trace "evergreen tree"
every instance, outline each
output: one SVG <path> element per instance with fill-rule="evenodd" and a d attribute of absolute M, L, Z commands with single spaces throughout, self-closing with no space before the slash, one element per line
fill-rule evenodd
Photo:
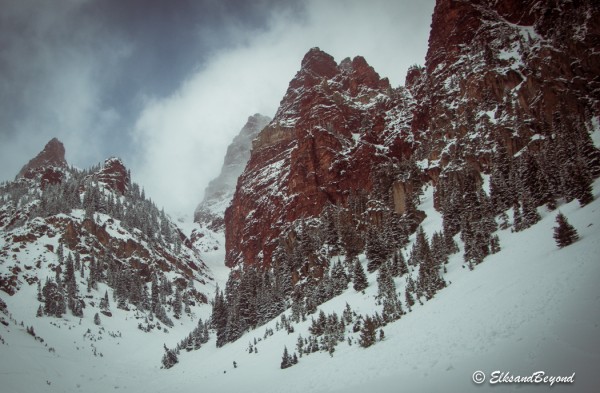
<path fill-rule="evenodd" d="M 331 283 L 334 297 L 340 294 L 347 289 L 348 284 L 350 280 L 349 279 L 343 266 L 339 258 L 334 264 L 331 275 Z"/>
<path fill-rule="evenodd" d="M 74 316 L 83 317 L 83 311 L 79 300 L 77 297 L 77 285 L 75 277 L 74 263 L 73 258 L 70 252 L 66 260 L 66 265 L 64 283 L 66 285 L 67 293 L 66 292 L 67 298 L 68 308 L 70 309 Z"/>
<path fill-rule="evenodd" d="M 494 213 L 499 213 L 506 210 L 510 207 L 513 198 L 512 193 L 512 189 L 510 179 L 510 173 L 511 171 L 509 154 L 503 142 L 497 142 L 495 150 L 492 159 L 490 182 L 490 190 L 491 202 L 494 208 Z"/>
<path fill-rule="evenodd" d="M 536 204 L 533 196 L 528 193 L 530 192 L 526 192 L 523 196 L 523 202 L 522 229 L 528 228 L 540 221 L 541 217 L 537 211 Z"/>
<path fill-rule="evenodd" d="M 162 368 L 167 369 L 171 368 L 172 367 L 176 364 L 178 363 L 178 359 L 177 355 L 176 350 L 167 348 L 165 344 L 164 346 L 165 354 L 163 355 L 162 362 Z"/>
<path fill-rule="evenodd" d="M 500 241 L 498 235 L 493 235 L 490 240 L 490 253 L 493 254 L 498 253 L 501 249 L 500 245 Z"/>
<path fill-rule="evenodd" d="M 419 265 L 419 274 L 417 283 L 419 290 L 419 294 L 425 295 L 427 299 L 431 299 L 437 291 L 445 286 L 444 280 L 440 277 L 439 273 L 440 261 L 436 261 L 433 257 L 427 236 L 426 236 L 422 227 L 420 227 L 417 233 L 416 241 L 411 254 L 411 259 L 413 259 L 413 263 Z"/>
<path fill-rule="evenodd" d="M 394 277 L 400 277 L 408 273 L 408 269 L 402 250 L 397 250 L 393 255 L 392 262 L 389 269 L 390 274 Z"/>
<path fill-rule="evenodd" d="M 301 334 L 299 334 L 296 345 L 296 348 L 300 357 L 302 357 L 304 350 L 304 339 L 303 339 Z"/>
<path fill-rule="evenodd" d="M 59 318 L 66 312 L 66 305 L 64 296 L 62 291 L 59 285 L 55 282 L 51 280 L 47 280 L 42 290 L 43 295 L 44 299 L 44 310 L 45 314 L 49 316 L 53 316 Z"/>
<path fill-rule="evenodd" d="M 574 193 L 575 198 L 577 198 L 580 204 L 580 206 L 584 206 L 592 202 L 594 198 L 593 194 L 592 179 L 586 171 L 583 163 L 579 163 L 579 164 L 573 171 L 573 180 L 575 188 Z"/>
<path fill-rule="evenodd" d="M 285 369 L 291 367 L 292 365 L 292 359 L 289 354 L 287 348 L 288 347 L 284 347 L 284 350 L 280 367 L 281 369 Z"/>
<path fill-rule="evenodd" d="M 353 212 L 351 205 L 348 209 L 341 210 L 338 214 L 339 232 L 341 243 L 345 252 L 347 260 L 351 260 L 359 254 L 362 250 L 364 245 L 362 237 L 358 234 L 357 226 L 358 220 L 355 218 L 359 215 Z M 348 205 L 356 204 L 350 196 Z"/>
<path fill-rule="evenodd" d="M 407 288 L 406 287 L 405 294 L 405 302 L 409 310 L 410 312 L 411 310 L 411 308 L 415 303 L 414 299 L 409 289 Z"/>
<path fill-rule="evenodd" d="M 518 232 L 524 229 L 523 226 L 523 220 L 521 212 L 521 208 L 519 202 L 516 201 L 513 205 L 513 231 Z"/>
<path fill-rule="evenodd" d="M 373 225 L 370 225 L 367 231 L 365 251 L 368 261 L 367 269 L 369 272 L 373 272 L 377 270 L 381 264 L 385 262 L 387 255 L 385 244 L 380 234 L 380 230 Z"/>
<path fill-rule="evenodd" d="M 562 248 L 567 246 L 578 240 L 579 236 L 576 230 L 573 226 L 569 224 L 567 219 L 560 211 L 556 218 L 558 226 L 554 228 L 554 234 L 553 236 L 559 248 Z"/>
<path fill-rule="evenodd" d="M 448 263 L 448 253 L 446 249 L 446 243 L 441 232 L 435 232 L 432 237 L 431 246 L 431 251 L 433 259 L 439 264 L 444 264 Z"/>
<path fill-rule="evenodd" d="M 173 309 L 174 317 L 178 319 L 181 315 L 182 309 L 182 299 L 181 292 L 178 287 L 177 289 L 173 301 Z"/>
<path fill-rule="evenodd" d="M 368 285 L 368 281 L 362 266 L 358 258 L 355 258 L 355 261 L 353 273 L 353 288 L 358 292 L 363 291 Z"/>
<path fill-rule="evenodd" d="M 364 321 L 362 328 L 360 332 L 359 344 L 364 348 L 370 347 L 372 345 L 376 342 L 376 327 L 377 329 L 376 323 L 372 317 L 367 316 Z"/>
<path fill-rule="evenodd" d="M 223 346 L 227 341 L 227 334 L 226 329 L 229 318 L 229 314 L 230 310 L 228 309 L 226 301 L 223 294 L 217 286 L 214 302 L 213 300 L 212 316 L 211 318 L 213 327 L 216 331 L 217 339 L 217 347 Z"/>
<path fill-rule="evenodd" d="M 156 275 L 152 275 L 151 290 L 151 312 L 156 313 L 161 304 L 160 294 L 160 290 L 158 282 Z"/>
<path fill-rule="evenodd" d="M 378 286 L 378 293 L 377 297 L 383 305 L 383 318 L 386 323 L 399 319 L 403 313 L 402 307 L 396 291 L 396 287 L 392 277 L 389 271 L 388 264 L 384 263 L 380 268 L 377 280 Z"/>
<path fill-rule="evenodd" d="M 100 301 L 100 309 L 103 311 L 109 311 L 110 307 L 109 299 L 107 290 L 106 292 L 105 290 L 105 294 L 104 296 Z"/>
<path fill-rule="evenodd" d="M 43 297 L 41 285 L 41 281 L 38 280 L 37 285 L 37 299 L 39 302 L 43 302 Z"/>

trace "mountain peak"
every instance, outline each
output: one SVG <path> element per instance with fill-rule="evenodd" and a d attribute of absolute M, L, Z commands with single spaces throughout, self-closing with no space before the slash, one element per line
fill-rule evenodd
<path fill-rule="evenodd" d="M 32 159 L 22 168 L 16 178 L 24 178 L 33 179 L 37 174 L 42 174 L 42 180 L 52 183 L 60 182 L 62 176 L 58 176 L 58 171 L 54 168 L 67 168 L 67 163 L 65 157 L 65 149 L 63 143 L 56 138 L 52 138 L 45 146 L 43 150 L 38 155 Z"/>
<path fill-rule="evenodd" d="M 130 182 L 130 177 L 129 172 L 120 158 L 115 157 L 111 157 L 106 159 L 103 166 L 94 176 L 98 181 L 105 183 L 108 187 L 117 192 L 124 194 Z"/>
<path fill-rule="evenodd" d="M 257 113 L 248 117 L 246 123 L 241 130 L 228 147 L 226 155 L 219 176 L 210 182 L 205 191 L 204 199 L 198 206 L 194 214 L 194 221 L 205 224 L 210 228 L 214 230 L 223 230 L 224 225 L 223 220 L 224 210 L 231 200 L 235 191 L 237 180 L 242 173 L 250 157 L 252 142 L 264 127 L 271 121 L 270 117 Z"/>
<path fill-rule="evenodd" d="M 304 57 L 301 63 L 301 70 L 314 74 L 316 76 L 331 78 L 338 72 L 337 68 L 337 64 L 332 56 L 316 47 L 309 50 Z"/>

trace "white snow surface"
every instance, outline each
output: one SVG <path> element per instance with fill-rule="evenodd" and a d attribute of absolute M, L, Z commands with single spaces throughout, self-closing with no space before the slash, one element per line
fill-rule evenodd
<path fill-rule="evenodd" d="M 365 350 L 356 344 L 339 343 L 332 357 L 324 351 L 301 357 L 298 364 L 285 370 L 279 368 L 284 346 L 293 353 L 298 334 L 307 337 L 310 320 L 296 325 L 294 334 L 275 329 L 275 321 L 247 333 L 237 341 L 216 349 L 214 337 L 198 351 L 181 352 L 178 365 L 168 370 L 159 369 L 163 342 L 171 348 L 195 326 L 196 320 L 187 316 L 176 322 L 169 334 L 155 330 L 148 334 L 136 329 L 128 314 L 113 307 L 114 317 L 102 317 L 102 326 L 95 326 L 88 309 L 83 320 L 69 316 L 62 319 L 36 317 L 35 285 L 25 285 L 14 297 L 0 292 L 0 298 L 7 303 L 13 320 L 0 313 L 9 324 L 0 326 L 0 376 L 0 392 L 99 392 L 116 391 L 139 392 L 347 392 L 479 392 L 484 391 L 595 392 L 600 361 L 600 264 L 597 259 L 600 254 L 600 180 L 595 185 L 595 201 L 582 209 L 576 201 L 558 206 L 579 233 L 581 240 L 563 249 L 558 249 L 552 237 L 556 213 L 540 208 L 541 222 L 522 232 L 498 231 L 502 248 L 500 253 L 488 257 L 472 271 L 463 267 L 461 253 L 452 256 L 444 278 L 451 284 L 422 306 L 417 306 L 399 320 L 384 327 L 386 339 Z M 320 306 L 324 311 L 341 313 L 346 302 L 359 314 L 372 314 L 377 308 L 373 298 L 377 291 L 376 274 L 368 274 L 369 286 L 363 294 L 352 289 Z M 497 370 L 524 377 L 541 370 L 552 376 L 569 376 L 575 373 L 575 383 L 550 385 L 516 384 L 489 385 L 490 373 Z M 431 190 L 427 190 L 421 207 L 429 214 L 423 226 L 428 234 L 440 229 L 441 219 L 432 209 Z M 204 258 L 212 269 L 224 255 L 221 249 Z M 479 369 L 488 377 L 481 386 L 472 382 L 472 376 Z M 45 343 L 38 342 L 25 332 L 26 326 L 32 326 Z M 196 317 L 209 317 L 209 305 L 196 310 Z M 247 347 L 256 337 L 258 353 L 248 354 Z M 404 292 L 404 278 L 395 280 L 399 291 Z M 274 329 L 274 335 L 264 338 L 266 327 Z M 103 357 L 91 355 L 94 347 Z M 218 279 L 224 280 L 225 274 L 215 274 Z M 56 351 L 49 353 L 46 343 Z"/>

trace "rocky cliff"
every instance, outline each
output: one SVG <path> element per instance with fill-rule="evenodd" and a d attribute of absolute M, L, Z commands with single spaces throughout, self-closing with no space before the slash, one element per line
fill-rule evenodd
<path fill-rule="evenodd" d="M 233 196 L 238 178 L 242 173 L 250 157 L 252 142 L 259 133 L 271 120 L 269 117 L 260 114 L 256 114 L 249 117 L 246 123 L 239 133 L 228 147 L 222 168 L 219 176 L 211 181 L 205 190 L 204 198 L 197 208 L 194 214 L 194 221 L 216 231 L 220 231 L 224 230 L 223 215 Z"/>
<path fill-rule="evenodd" d="M 391 194 L 391 208 L 399 214 L 405 213 L 411 195 L 415 175 L 436 185 L 441 177 L 454 173 L 459 182 L 483 183 L 481 174 L 489 173 L 493 153 L 504 147 L 512 158 L 526 152 L 534 152 L 543 141 L 552 141 L 557 134 L 586 135 L 600 112 L 600 12 L 592 1 L 474 1 L 438 0 L 434 11 L 425 66 L 410 68 L 405 87 L 394 88 L 359 56 L 337 64 L 332 57 L 315 47 L 307 53 L 288 89 L 273 120 L 255 139 L 248 165 L 239 179 L 232 203 L 225 213 L 227 264 L 270 265 L 278 236 L 298 220 L 316 217 L 329 205 L 345 206 L 349 195 L 360 190 L 368 194 Z M 408 163 L 420 171 L 395 171 L 382 185 L 386 165 L 396 168 Z"/>
<path fill-rule="evenodd" d="M 399 158 L 412 151 L 412 138 L 409 123 L 401 119 L 412 111 L 414 102 L 404 89 L 392 89 L 387 79 L 380 77 L 362 57 L 348 58 L 337 64 L 331 56 L 314 47 L 303 58 L 300 70 L 291 82 L 274 118 L 253 142 L 252 153 L 244 173 L 240 176 L 232 203 L 225 213 L 227 264 L 231 266 L 241 261 L 252 264 L 269 264 L 276 240 L 284 226 L 298 219 L 318 215 L 326 204 L 343 204 L 353 190 L 372 190 L 374 178 L 373 173 L 379 164 L 386 162 L 392 154 Z"/>
<path fill-rule="evenodd" d="M 211 279 L 208 269 L 189 240 L 169 218 L 146 198 L 138 185 L 131 182 L 129 172 L 119 158 L 109 158 L 100 166 L 87 170 L 70 169 L 64 159 L 65 150 L 62 143 L 53 138 L 40 154 L 25 166 L 15 181 L 3 184 L 0 189 L 0 289 L 12 296 L 25 285 L 43 284 L 49 273 L 58 277 L 64 270 L 68 255 L 76 260 L 75 269 L 81 270 L 80 277 L 86 279 L 89 291 L 97 288 L 98 282 L 107 284 L 121 297 L 119 308 L 155 311 L 149 308 L 148 283 L 169 277 L 180 291 L 195 302 L 206 302 L 202 287 Z M 163 322 L 168 323 L 168 311 L 159 310 Z M 60 174 L 49 180 L 47 173 Z"/>
<path fill-rule="evenodd" d="M 558 1 L 554 2 L 534 1 L 459 1 L 439 0 L 434 11 L 425 68 L 409 87 L 419 104 L 413 115 L 413 130 L 426 130 L 423 157 L 429 160 L 430 172 L 435 180 L 438 171 L 446 166 L 457 149 L 479 171 L 487 171 L 495 142 L 501 143 L 513 155 L 548 132 L 559 114 L 562 118 L 574 118 L 586 122 L 599 113 L 600 83 L 600 69 L 598 8 L 589 1 Z"/>
<path fill-rule="evenodd" d="M 41 186 L 44 187 L 48 184 L 55 184 L 60 183 L 63 177 L 65 168 L 67 168 L 67 163 L 65 159 L 65 149 L 63 144 L 56 138 L 52 138 L 46 145 L 43 150 L 26 164 L 18 173 L 17 178 L 23 178 L 32 179 L 39 176 Z"/>

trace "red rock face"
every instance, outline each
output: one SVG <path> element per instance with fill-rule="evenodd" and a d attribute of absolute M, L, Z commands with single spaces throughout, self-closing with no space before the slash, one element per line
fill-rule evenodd
<path fill-rule="evenodd" d="M 550 3 L 538 0 L 516 1 L 462 1 L 438 0 L 434 11 L 426 61 L 426 70 L 419 83 L 414 83 L 414 75 L 407 76 L 407 84 L 418 103 L 412 119 L 412 131 L 427 144 L 426 156 L 433 171 L 439 171 L 447 164 L 454 149 L 461 145 L 467 160 L 479 171 L 486 171 L 494 140 L 501 140 L 512 155 L 523 148 L 553 122 L 553 116 L 557 112 L 589 121 L 590 114 L 599 112 L 600 82 L 600 57 L 597 53 L 600 46 L 600 10 L 590 1 L 573 2 L 561 1 Z"/>
<path fill-rule="evenodd" d="M 438 0 L 435 6 L 425 67 L 409 69 L 405 88 L 393 89 L 360 57 L 336 64 L 332 57 L 315 48 L 309 51 L 302 61 L 300 70 L 291 82 L 274 119 L 255 140 L 250 160 L 238 182 L 235 197 L 225 215 L 226 235 L 226 264 L 230 266 L 240 263 L 269 265 L 276 237 L 295 220 L 317 216 L 327 203 L 343 204 L 350 190 L 371 190 L 373 186 L 373 168 L 386 160 L 401 160 L 411 156 L 420 162 L 430 180 L 435 184 L 458 155 L 468 171 L 485 172 L 489 170 L 490 156 L 498 140 L 513 155 L 541 137 L 557 112 L 586 121 L 600 114 L 600 10 L 592 0 L 547 2 L 542 0 L 474 1 Z M 404 186 L 395 183 L 395 192 L 401 196 Z"/>
<path fill-rule="evenodd" d="M 205 190 L 205 194 L 203 200 L 198 206 L 194 214 L 194 221 L 206 226 L 215 231 L 224 231 L 224 219 L 223 221 L 224 210 L 231 200 L 233 196 L 238 178 L 242 173 L 250 157 L 250 151 L 253 141 L 261 130 L 271 121 L 271 118 L 258 114 L 249 117 L 246 123 L 239 133 L 228 147 L 219 176 L 212 180 Z"/>
<path fill-rule="evenodd" d="M 27 163 L 21 170 L 16 178 L 22 178 L 33 179 L 39 176 L 42 188 L 47 184 L 56 184 L 61 182 L 64 176 L 64 172 L 60 170 L 68 167 L 65 157 L 65 149 L 63 144 L 58 139 L 54 138 L 46 144 L 42 151 L 34 158 Z"/>
<path fill-rule="evenodd" d="M 232 204 L 225 215 L 227 257 L 226 262 L 229 266 L 241 263 L 269 265 L 276 238 L 284 227 L 295 220 L 319 215 L 326 203 L 344 204 L 350 190 L 364 189 L 370 190 L 372 186 L 372 169 L 379 162 L 383 161 L 390 150 L 402 152 L 403 139 L 390 140 L 389 134 L 399 132 L 387 122 L 388 112 L 409 105 L 401 95 L 394 95 L 387 79 L 382 79 L 362 57 L 343 60 L 338 66 L 330 55 L 315 48 L 309 51 L 302 61 L 301 69 L 290 83 L 288 90 L 274 119 L 254 141 L 251 157 L 246 169 L 238 181 L 237 188 Z"/>
<path fill-rule="evenodd" d="M 130 182 L 130 177 L 127 169 L 119 158 L 108 158 L 105 162 L 103 167 L 92 176 L 98 181 L 103 183 L 111 189 L 123 195 L 127 189 Z"/>

